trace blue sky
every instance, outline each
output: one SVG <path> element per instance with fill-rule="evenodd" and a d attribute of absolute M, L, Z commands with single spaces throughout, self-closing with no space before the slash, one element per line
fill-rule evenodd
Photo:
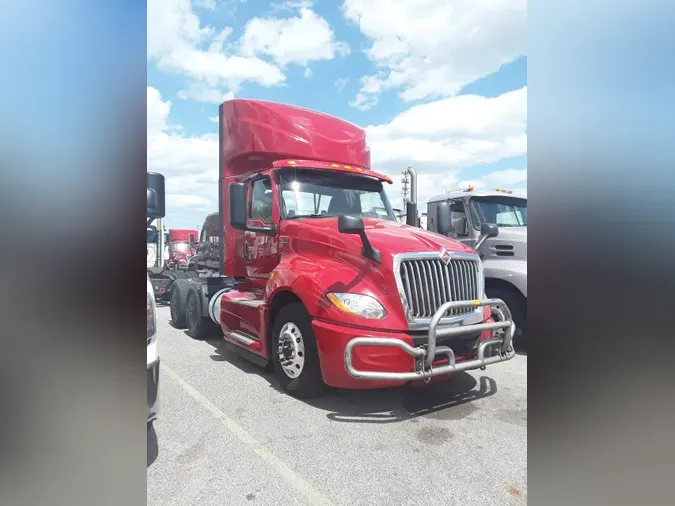
<path fill-rule="evenodd" d="M 167 175 L 167 226 L 199 226 L 204 214 L 216 209 L 217 153 L 217 104 L 228 97 L 266 99 L 294 104 L 336 115 L 366 128 L 374 168 L 391 175 L 396 183 L 387 190 L 394 206 L 401 207 L 400 172 L 408 165 L 416 166 L 419 176 L 419 196 L 423 208 L 426 199 L 449 188 L 470 183 L 488 188 L 505 187 L 526 193 L 526 127 L 527 77 L 525 47 L 526 3 L 520 0 L 495 5 L 487 0 L 338 0 L 332 2 L 239 0 L 148 0 L 148 126 L 149 168 Z"/>

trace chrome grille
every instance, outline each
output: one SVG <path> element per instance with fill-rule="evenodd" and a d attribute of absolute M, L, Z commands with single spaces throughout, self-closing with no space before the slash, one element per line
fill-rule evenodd
<path fill-rule="evenodd" d="M 479 292 L 479 266 L 477 261 L 463 258 L 452 258 L 447 265 L 439 258 L 421 258 L 419 259 L 405 259 L 401 261 L 399 271 L 400 280 L 410 316 L 416 319 L 423 318 L 431 318 L 439 307 L 446 302 L 480 299 Z M 473 312 L 473 308 L 451 309 L 444 317 L 459 316 Z"/>

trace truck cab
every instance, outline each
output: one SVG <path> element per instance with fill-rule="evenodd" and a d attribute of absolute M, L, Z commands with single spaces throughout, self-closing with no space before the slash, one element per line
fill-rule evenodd
<path fill-rule="evenodd" d="M 193 229 L 170 229 L 166 235 L 166 241 L 168 246 L 167 263 L 169 269 L 188 269 L 189 260 L 196 252 L 190 240 L 197 237 L 197 231 Z"/>
<path fill-rule="evenodd" d="M 498 236 L 488 239 L 478 248 L 483 261 L 485 280 L 485 289 L 487 296 L 504 300 L 510 308 L 517 329 L 515 339 L 518 344 L 525 344 L 527 323 L 527 198 L 516 195 L 510 190 L 500 189 L 481 191 L 469 186 L 469 188 L 449 191 L 445 194 L 438 195 L 430 199 L 427 204 L 428 230 L 454 238 L 471 247 L 475 247 L 481 234 L 481 226 L 486 223 L 495 224 L 499 230 Z M 449 214 L 450 230 L 443 230 L 440 226 L 439 213 Z"/>
<path fill-rule="evenodd" d="M 325 385 L 343 388 L 381 388 L 440 378 L 459 371 L 482 368 L 514 357 L 511 339 L 514 329 L 508 309 L 502 300 L 487 299 L 484 294 L 483 265 L 475 250 L 460 241 L 398 222 L 384 189 L 392 180 L 370 169 L 370 153 L 363 130 L 343 120 L 298 107 L 256 100 L 231 100 L 220 106 L 219 255 L 221 276 L 192 279 L 186 293 L 186 322 L 189 336 L 203 337 L 216 328 L 233 351 L 260 364 L 271 364 L 284 390 L 301 398 L 317 395 Z"/>
<path fill-rule="evenodd" d="M 220 239 L 222 234 L 220 217 L 218 211 L 207 215 L 204 220 L 201 230 L 198 236 L 195 234 L 196 239 L 192 241 L 192 247 L 195 253 L 190 259 L 188 267 L 189 271 L 194 271 L 200 276 L 206 276 L 219 275 L 221 269 L 220 260 L 221 256 L 220 247 Z"/>

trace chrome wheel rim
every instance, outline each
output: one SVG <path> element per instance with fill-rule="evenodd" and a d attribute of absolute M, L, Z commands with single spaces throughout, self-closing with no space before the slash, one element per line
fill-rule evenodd
<path fill-rule="evenodd" d="M 298 327 L 293 322 L 288 322 L 282 328 L 278 337 L 277 344 L 277 355 L 279 363 L 287 377 L 293 379 L 299 377 L 303 370 L 305 361 L 305 349 L 303 337 Z"/>

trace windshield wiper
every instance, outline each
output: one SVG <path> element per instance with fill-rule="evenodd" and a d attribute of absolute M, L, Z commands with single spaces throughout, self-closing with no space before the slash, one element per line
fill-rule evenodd
<path fill-rule="evenodd" d="M 311 218 L 326 218 L 333 217 L 333 216 L 322 214 L 311 214 L 307 215 L 296 215 L 284 218 L 290 220 L 294 219 Z"/>

